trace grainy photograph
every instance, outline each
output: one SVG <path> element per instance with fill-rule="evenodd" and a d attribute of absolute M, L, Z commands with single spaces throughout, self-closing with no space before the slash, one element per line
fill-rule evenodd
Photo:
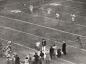
<path fill-rule="evenodd" d="M 0 64 L 86 64 L 86 0 L 0 0 Z"/>

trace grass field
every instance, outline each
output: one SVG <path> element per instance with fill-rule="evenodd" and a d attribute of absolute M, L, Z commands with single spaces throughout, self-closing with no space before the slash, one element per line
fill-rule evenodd
<path fill-rule="evenodd" d="M 23 0 L 22 1 L 18 0 L 18 3 L 17 0 L 11 0 L 13 1 L 8 0 L 4 5 L 3 3 L 0 13 L 0 40 L 4 43 L 6 43 L 7 40 L 10 40 L 16 43 L 14 46 L 16 49 L 21 58 L 25 56 L 25 55 L 29 53 L 28 47 L 35 49 L 35 44 L 37 41 L 41 41 L 42 38 L 45 38 L 47 41 L 47 45 L 50 46 L 54 43 L 56 42 L 58 47 L 61 47 L 62 43 L 63 40 L 67 42 L 67 49 L 68 55 L 66 56 L 62 56 L 62 58 L 55 60 L 52 62 L 50 63 L 55 64 L 86 64 L 86 19 L 85 9 L 83 9 L 83 3 L 79 2 L 70 1 L 64 0 L 66 1 L 60 0 L 54 0 L 49 2 L 55 3 L 53 2 L 61 4 L 60 6 L 54 6 L 48 5 L 51 3 L 46 4 L 46 3 L 40 6 L 35 6 L 34 13 L 31 14 L 28 8 L 29 6 L 29 4 L 25 2 L 28 2 Z M 77 36 L 80 36 L 81 38 L 83 49 L 80 48 L 80 44 L 76 41 L 75 40 Z M 71 16 L 69 15 L 73 13 L 76 14 L 76 21 L 74 24 L 71 20 Z M 46 9 L 48 8 L 52 8 L 53 10 L 53 12 L 49 15 L 46 13 Z M 56 19 L 55 16 L 55 12 L 62 14 L 60 19 Z M 18 13 L 10 12 L 13 10 L 19 10 L 22 12 Z M 44 8 L 45 10 L 41 10 L 41 8 Z M 23 4 L 26 4 L 26 6 L 23 6 Z M 32 50 L 31 48 L 30 51 Z M 19 46 L 20 44 L 20 48 Z M 2 58 L 1 60 L 3 60 Z M 25 53 L 26 52 L 28 53 Z"/>

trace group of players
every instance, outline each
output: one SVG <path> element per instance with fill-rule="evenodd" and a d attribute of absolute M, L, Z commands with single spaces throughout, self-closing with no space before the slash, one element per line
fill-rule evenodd
<path fill-rule="evenodd" d="M 8 41 L 5 47 L 4 45 L 2 51 L 3 49 L 3 57 L 5 57 L 7 61 L 6 64 L 20 64 L 20 59 L 16 52 L 14 51 L 13 47 L 12 43 L 13 45 L 12 41 Z"/>
<path fill-rule="evenodd" d="M 42 61 L 46 61 L 47 64 L 50 64 L 48 63 L 47 62 L 51 61 L 56 58 L 59 58 L 63 55 L 67 55 L 66 49 L 66 45 L 67 46 L 65 41 L 62 41 L 62 46 L 60 47 L 58 46 L 54 43 L 50 46 L 45 39 L 41 39 L 43 40 L 40 42 L 36 42 L 36 45 L 38 52 L 35 52 L 34 56 L 33 54 L 34 59 L 34 63 L 32 64 L 42 64 Z M 76 39 L 82 49 L 83 46 L 82 46 L 80 37 L 78 36 Z M 29 64 L 29 62 L 27 63 L 26 61 L 26 64 Z M 57 42 L 58 42 L 58 41 L 57 40 Z M 29 58 L 28 59 L 29 61 Z M 27 59 L 26 58 L 26 60 L 27 60 Z M 45 64 L 45 63 L 44 62 L 44 64 Z"/>
<path fill-rule="evenodd" d="M 76 14 L 72 13 L 74 14 L 70 14 L 71 20 L 73 22 L 77 21 L 76 20 L 76 16 L 77 18 Z M 50 15 L 53 10 L 51 9 L 53 8 L 47 8 L 46 11 L 47 11 L 47 15 Z M 34 7 L 35 6 L 31 5 L 29 7 L 30 12 L 33 13 L 34 9 Z M 57 19 L 58 19 L 62 16 L 58 13 L 55 13 L 56 20 Z M 44 8 L 41 8 L 42 11 L 44 11 Z M 26 6 L 26 4 L 23 5 Z M 45 14 L 46 14 L 46 13 L 45 12 Z"/>
<path fill-rule="evenodd" d="M 64 40 L 61 47 L 57 46 L 56 43 L 51 44 L 53 45 L 48 45 L 47 40 L 46 39 L 42 39 L 42 41 L 40 42 L 36 42 L 36 45 L 35 45 L 37 52 L 33 52 L 35 53 L 31 56 L 30 57 L 29 52 L 24 61 L 24 64 L 32 64 L 33 61 L 33 64 L 38 64 L 43 62 L 41 61 L 46 61 L 44 60 L 49 61 L 50 61 L 55 58 L 59 58 L 63 55 L 66 55 L 67 54 L 66 49 L 66 43 Z M 20 60 L 19 56 L 17 54 L 14 50 L 12 46 L 12 42 L 10 41 L 8 41 L 6 46 L 3 48 L 2 48 L 4 53 L 3 57 L 4 55 L 7 59 L 7 64 L 20 64 L 21 63 Z M 81 48 L 82 46 L 80 37 L 77 37 L 77 40 L 80 45 Z M 1 48 L 3 46 L 1 45 L 0 45 Z M 57 42 L 58 42 L 58 41 L 57 40 Z M 10 61 L 11 61 L 11 62 L 10 63 Z M 31 62 L 30 63 L 30 61 L 31 61 Z M 40 62 L 39 63 L 39 61 L 40 61 Z"/>
<path fill-rule="evenodd" d="M 42 64 L 42 61 L 48 60 L 48 61 L 52 60 L 55 56 L 57 57 L 61 57 L 62 54 L 66 55 L 66 44 L 63 40 L 62 49 L 59 48 L 58 50 L 57 47 L 54 43 L 51 47 L 47 48 L 47 43 L 45 39 L 42 39 L 42 42 L 37 42 L 36 44 L 37 50 L 38 51 L 33 53 L 35 54 L 31 57 L 29 54 L 28 52 L 28 54 L 25 58 L 24 62 L 22 63 L 27 64 L 32 64 L 33 61 L 33 64 L 37 64 L 41 63 Z M 3 50 L 4 54 L 4 55 L 7 59 L 7 64 L 20 64 L 21 63 L 20 60 L 19 56 L 17 54 L 13 49 L 12 47 L 12 43 L 13 42 L 9 41 L 7 42 L 7 46 L 5 46 Z M 31 62 L 30 63 L 30 61 L 31 61 Z"/>
<path fill-rule="evenodd" d="M 46 63 L 57 57 L 58 58 L 59 57 L 60 58 L 62 54 L 66 55 L 66 45 L 65 41 L 63 41 L 62 48 L 63 49 L 57 48 L 56 44 L 54 44 L 51 46 L 49 46 L 49 49 L 45 39 L 42 39 L 42 42 L 38 42 L 37 41 L 36 46 L 38 50 L 38 52 L 35 52 L 35 55 L 33 55 L 34 59 L 34 64 L 42 64 L 42 61 L 46 61 Z M 30 63 L 25 63 L 28 64 Z M 26 58 L 27 60 L 27 57 Z M 29 58 L 28 59 L 29 61 Z M 48 62 L 48 64 L 49 64 L 49 63 Z"/>

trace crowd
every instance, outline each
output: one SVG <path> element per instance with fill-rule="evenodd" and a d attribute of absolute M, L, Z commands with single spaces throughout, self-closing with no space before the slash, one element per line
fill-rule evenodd
<path fill-rule="evenodd" d="M 4 56 L 7 60 L 7 64 L 43 64 L 47 63 L 47 64 L 51 63 L 49 62 L 56 58 L 60 58 L 62 55 L 66 55 L 67 54 L 66 49 L 66 42 L 64 41 L 62 41 L 62 43 L 61 47 L 57 46 L 56 43 L 54 43 L 50 45 L 49 46 L 46 39 L 42 39 L 41 41 L 35 43 L 37 44 L 35 46 L 37 51 L 32 52 L 34 53 L 33 55 L 30 51 L 30 53 L 27 54 L 29 55 L 26 55 L 25 59 L 22 61 L 18 54 L 16 53 L 18 52 L 15 52 L 12 46 L 14 46 L 11 44 L 14 44 L 10 41 L 8 41 L 6 45 L 7 46 L 2 47 L 4 46 L 0 43 L 0 52 L 1 54 L 0 55 L 0 57 L 3 55 L 3 58 Z M 78 36 L 76 39 L 76 40 L 80 45 L 81 48 L 82 46 L 82 45 L 80 37 Z M 4 52 L 2 54 L 2 51 Z M 29 54 L 31 53 L 32 55 Z M 44 61 L 45 63 L 43 63 Z"/>
<path fill-rule="evenodd" d="M 40 42 L 36 42 L 36 47 L 38 48 L 37 52 L 34 52 L 34 55 L 30 56 L 28 52 L 28 55 L 26 55 L 25 60 L 21 61 L 21 59 L 17 53 L 18 52 L 14 52 L 12 48 L 12 42 L 10 41 L 7 42 L 7 46 L 5 46 L 4 50 L 3 48 L 4 56 L 5 56 L 7 60 L 7 64 L 43 64 L 44 61 L 45 63 L 44 64 L 46 63 L 49 64 L 49 63 L 52 59 L 56 57 L 59 58 L 60 58 L 62 54 L 66 55 L 66 45 L 65 41 L 63 41 L 62 48 L 63 49 L 58 48 L 60 49 L 57 48 L 56 44 L 54 44 L 48 48 L 47 47 L 47 43 L 45 39 L 41 39 L 43 40 Z"/>
<path fill-rule="evenodd" d="M 59 48 L 57 48 L 56 44 L 54 44 L 52 46 L 51 45 L 49 49 L 47 48 L 47 44 L 45 39 L 42 39 L 42 42 L 37 42 L 36 45 L 38 49 L 38 52 L 35 52 L 35 54 L 33 55 L 33 64 L 42 64 L 44 60 L 45 62 L 44 64 L 46 63 L 49 64 L 50 61 L 57 57 L 57 58 L 60 58 L 62 54 L 66 55 L 66 44 L 64 40 L 62 45 L 62 49 Z M 31 60 L 31 57 L 26 57 L 26 59 L 25 59 L 25 64 L 30 64 L 30 62 L 27 62 Z M 42 45 L 42 46 L 41 46 Z M 41 46 L 41 47 L 40 46 Z"/>

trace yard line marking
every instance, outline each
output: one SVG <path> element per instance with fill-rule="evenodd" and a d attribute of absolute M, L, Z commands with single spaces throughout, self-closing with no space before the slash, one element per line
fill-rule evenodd
<path fill-rule="evenodd" d="M 86 27 L 85 25 L 78 24 L 74 24 L 76 25 L 84 27 Z"/>
<path fill-rule="evenodd" d="M 28 49 L 32 49 L 32 50 L 37 52 L 37 50 L 33 49 L 22 44 L 17 43 L 13 43 L 13 44 L 23 47 Z M 4 38 L 0 38 L 0 39 L 5 41 L 9 41 L 10 40 L 2 39 Z M 13 42 L 13 41 L 12 40 L 12 42 Z M 14 40 L 14 42 L 15 42 L 15 41 Z"/>
<path fill-rule="evenodd" d="M 77 47 L 69 45 L 68 46 L 70 47 L 77 48 Z M 25 32 L 17 30 L 16 31 L 24 33 L 27 33 Z M 39 37 L 39 36 L 37 36 L 30 33 L 27 34 L 29 34 L 34 36 Z M 40 35 L 41 38 L 46 38 L 47 40 L 51 40 L 45 37 L 41 37 Z M 23 21 L 24 23 L 28 23 L 29 22 Z M 17 18 L 17 21 L 21 21 L 20 22 L 23 20 L 18 20 Z M 14 19 L 10 18 L 12 20 L 16 20 Z M 82 51 L 86 51 L 85 49 Z M 6 18 L 10 19 L 7 17 L 6 17 Z M 43 27 L 47 28 L 44 26 L 43 26 Z M 12 28 L 11 30 L 13 30 Z M 4 17 L 4 16 L 3 15 L 3 17 Z M 32 24 L 32 23 L 31 22 L 31 24 Z M 6 26 L 6 28 L 7 28 L 7 27 Z M 57 28 L 57 30 L 58 30 L 58 29 Z M 85 35 L 85 37 L 86 37 L 86 36 Z"/>
<path fill-rule="evenodd" d="M 44 38 L 46 38 L 48 41 L 49 39 L 45 37 L 39 36 L 29 33 L 25 32 L 12 28 L 4 26 L 0 26 L 2 28 L 15 31 L 27 34 L 37 37 Z"/>
<path fill-rule="evenodd" d="M 81 4 L 85 3 L 84 4 L 86 3 L 79 1 L 70 0 L 67 0 L 65 1 L 60 1 L 63 2 L 73 2 Z M 55 3 L 56 3 L 56 2 L 55 1 Z M 58 2 L 57 1 L 57 3 L 58 3 Z"/>
<path fill-rule="evenodd" d="M 68 47 L 77 48 L 79 47 L 71 46 L 73 45 L 68 45 Z M 86 51 L 86 50 L 85 49 L 85 51 Z"/>
<path fill-rule="evenodd" d="M 53 20 L 55 21 L 53 22 L 58 24 L 58 22 L 56 22 L 57 20 L 61 22 L 64 20 L 61 20 L 57 19 L 46 17 L 47 16 L 42 16 L 40 15 L 36 16 L 32 15 L 35 17 L 41 17 Z M 78 24 L 74 24 L 78 26 L 86 27 L 85 25 Z"/>
<path fill-rule="evenodd" d="M 73 1 L 73 0 L 71 1 L 77 3 L 81 4 L 85 4 L 85 2 L 77 1 Z"/>
<path fill-rule="evenodd" d="M 50 17 L 45 17 L 40 15 L 40 17 L 42 17 L 53 20 L 55 21 L 53 22 L 58 24 L 60 22 L 57 22 L 56 23 L 57 19 L 49 18 Z M 86 27 L 85 25 L 77 24 L 75 24 L 75 25 L 83 27 Z M 62 22 L 64 20 L 59 20 L 58 18 L 58 21 Z"/>
<path fill-rule="evenodd" d="M 38 51 L 34 49 L 33 49 L 22 44 L 17 43 L 13 43 L 20 46 L 21 46 L 25 48 L 30 49 L 36 52 Z"/>
<path fill-rule="evenodd" d="M 28 23 L 29 22 L 23 21 L 24 23 Z M 74 46 L 71 46 L 71 47 L 78 48 Z M 22 22 L 22 20 L 17 20 L 19 21 Z M 1 16 L 1 17 L 5 17 L 5 16 Z M 9 18 L 13 20 L 15 19 Z M 42 38 L 45 38 L 45 37 L 42 37 Z M 8 17 L 6 17 L 7 18 L 9 19 Z M 48 18 L 47 16 L 46 18 Z M 57 31 L 58 29 L 56 29 Z M 73 40 L 72 42 L 74 42 Z M 45 27 L 45 28 L 47 28 Z M 32 24 L 32 23 L 31 23 Z M 38 26 L 38 25 L 37 26 Z M 44 26 L 43 26 L 44 27 Z M 37 37 L 37 36 L 36 37 Z M 86 36 L 85 36 L 86 37 Z M 47 38 L 46 38 L 47 39 Z M 70 46 L 70 45 L 69 45 Z M 85 51 L 85 50 L 84 50 Z"/>
<path fill-rule="evenodd" d="M 71 64 L 77 64 L 70 61 L 66 60 L 65 60 L 61 58 L 61 60 L 62 60 Z"/>
<path fill-rule="evenodd" d="M 30 49 L 37 52 L 37 50 L 26 46 L 22 44 L 17 43 L 13 43 L 13 44 L 17 44 L 15 45 L 21 46 L 25 48 Z M 62 59 L 60 60 L 73 64 L 77 64 L 70 61 Z M 5 41 L 10 41 L 2 38 L 1 38 L 0 39 L 1 39 Z"/>
<path fill-rule="evenodd" d="M 78 1 L 71 0 L 71 2 L 82 4 L 86 4 L 84 2 Z"/>
<path fill-rule="evenodd" d="M 2 28 L 15 31 L 27 34 L 40 38 L 45 38 L 43 39 L 51 40 L 51 39 L 45 37 L 39 36 L 29 33 L 28 33 L 18 30 L 8 27 L 2 26 L 0 26 Z M 68 47 L 79 48 L 71 45 L 68 45 Z M 79 49 L 82 51 L 86 52 L 86 50 L 84 49 Z M 57 42 L 59 44 L 63 44 L 61 42 Z M 56 41 L 53 40 L 55 43 Z"/>
<path fill-rule="evenodd" d="M 86 51 L 85 49 L 81 49 L 79 50 Z"/>
<path fill-rule="evenodd" d="M 77 47 L 69 45 L 68 46 L 70 47 L 77 48 Z M 39 36 L 42 38 L 46 38 L 47 40 L 51 40 L 45 37 L 43 37 Z M 27 33 L 22 31 L 17 30 L 19 32 L 20 32 Z M 38 37 L 40 37 L 35 35 L 34 35 L 30 33 L 30 35 L 32 35 Z M 11 30 L 13 30 L 12 28 Z M 85 49 L 84 51 L 86 51 Z M 11 19 L 12 19 L 12 18 L 11 17 Z M 7 27 L 6 26 L 6 28 L 7 28 Z"/>
<path fill-rule="evenodd" d="M 40 15 L 36 16 L 32 15 L 35 17 L 41 17 L 53 20 L 55 21 L 53 22 L 58 24 L 58 22 L 56 22 L 57 20 L 61 22 L 64 20 L 62 20 L 56 19 L 43 16 Z M 74 24 L 78 26 L 86 27 L 85 25 L 78 24 Z"/>
<path fill-rule="evenodd" d="M 70 47 L 77 48 L 79 48 L 71 45 L 68 45 Z M 81 51 L 85 51 L 86 53 L 86 49 L 80 49 Z M 74 41 L 68 40 L 71 42 L 76 42 Z"/>
<path fill-rule="evenodd" d="M 86 36 L 76 34 L 65 31 L 53 28 L 45 26 L 44 26 L 37 24 L 36 24 L 29 22 L 17 19 L 15 19 L 3 16 L 0 16 L 0 17 L 7 18 L 11 20 L 14 20 L 22 22 L 27 23 L 34 25 L 41 27 L 47 28 L 53 30 L 58 31 L 69 34 L 78 36 L 83 37 L 85 37 L 86 39 Z"/>
<path fill-rule="evenodd" d="M 38 16 L 32 15 L 35 17 L 41 17 L 53 20 L 55 21 L 53 22 L 58 24 L 58 22 L 56 22 L 57 20 L 61 22 L 64 21 L 59 19 L 50 18 L 46 16 L 36 15 Z M 76 25 L 84 27 L 86 27 L 85 25 L 78 24 L 74 24 Z M 68 12 L 68 14 L 69 14 L 69 13 Z M 71 22 L 72 22 L 72 21 L 71 20 Z"/>

